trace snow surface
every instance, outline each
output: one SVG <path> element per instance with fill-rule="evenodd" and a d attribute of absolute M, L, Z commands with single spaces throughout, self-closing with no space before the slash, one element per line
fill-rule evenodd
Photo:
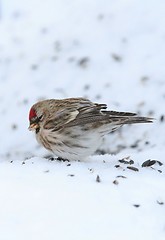
<path fill-rule="evenodd" d="M 161 0 L 100 0 L 46 0 L 30 0 L 26 1 L 16 0 L 0 0 L 0 116 L 1 120 L 0 131 L 1 140 L 0 159 L 0 240 L 37 240 L 52 240 L 56 239 L 63 240 L 130 240 L 135 239 L 160 240 L 165 238 L 165 133 L 164 107 L 165 101 L 165 30 L 164 26 L 165 18 L 165 2 Z M 38 145 L 32 133 L 28 131 L 28 113 L 30 106 L 40 99 L 75 97 L 80 96 L 87 97 L 96 102 L 107 103 L 110 109 L 116 110 L 137 112 L 144 116 L 151 116 L 156 119 L 154 124 L 144 124 L 124 127 L 115 133 L 108 135 L 95 156 L 91 156 L 86 162 L 67 162 L 51 161 L 49 157 L 50 153 Z M 149 159 L 161 161 L 149 167 L 141 167 L 142 163 Z M 125 163 L 118 161 L 123 159 Z M 132 166 L 130 160 L 134 161 Z"/>

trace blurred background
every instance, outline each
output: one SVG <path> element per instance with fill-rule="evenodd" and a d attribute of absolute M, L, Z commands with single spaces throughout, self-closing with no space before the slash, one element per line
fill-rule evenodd
<path fill-rule="evenodd" d="M 36 155 L 46 156 L 47 152 L 38 146 L 32 133 L 28 131 L 28 116 L 29 108 L 38 100 L 50 98 L 85 97 L 93 101 L 107 104 L 109 109 L 120 111 L 129 111 L 156 118 L 155 124 L 127 126 L 121 130 L 107 137 L 98 153 L 117 153 L 121 151 L 141 151 L 145 148 L 150 149 L 154 148 L 159 151 L 164 148 L 165 141 L 163 136 L 164 128 L 165 80 L 165 24 L 165 2 L 161 0 L 146 0 L 142 1 L 136 0 L 47 0 L 30 0 L 26 1 L 16 0 L 0 0 L 0 117 L 1 121 L 0 130 L 1 143 L 0 156 L 6 159 L 27 158 Z"/>

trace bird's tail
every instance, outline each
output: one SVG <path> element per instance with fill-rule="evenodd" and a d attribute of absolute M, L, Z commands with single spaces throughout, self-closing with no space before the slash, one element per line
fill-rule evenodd
<path fill-rule="evenodd" d="M 120 124 L 128 124 L 143 123 L 152 123 L 153 122 L 153 118 L 143 117 L 134 116 L 136 117 L 131 116 L 133 117 L 130 117 L 126 118 L 128 117 L 122 118 L 120 117 L 119 125 Z"/>
<path fill-rule="evenodd" d="M 147 117 L 143 117 L 137 116 L 137 114 L 136 113 L 124 112 L 108 111 L 101 111 L 107 115 L 105 116 L 109 116 L 109 118 L 111 121 L 116 123 L 116 125 L 130 124 L 139 123 L 152 123 L 154 119 L 152 118 Z"/>

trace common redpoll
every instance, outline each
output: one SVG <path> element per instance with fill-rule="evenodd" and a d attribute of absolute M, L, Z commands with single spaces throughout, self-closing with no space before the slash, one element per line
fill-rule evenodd
<path fill-rule="evenodd" d="M 35 130 L 36 137 L 37 141 L 47 149 L 51 151 L 60 158 L 70 160 L 81 160 L 88 156 L 92 154 L 97 150 L 101 143 L 104 136 L 105 135 L 115 130 L 121 126 L 125 124 L 140 123 L 145 123 L 152 122 L 152 119 L 147 117 L 139 117 L 134 113 L 126 112 L 108 111 L 106 110 L 107 106 L 106 104 L 102 104 L 94 103 L 87 99 L 83 98 L 67 98 L 69 99 L 56 100 L 58 99 L 53 99 L 41 101 L 33 105 L 30 110 L 29 115 L 29 119 L 30 123 L 29 130 Z"/>

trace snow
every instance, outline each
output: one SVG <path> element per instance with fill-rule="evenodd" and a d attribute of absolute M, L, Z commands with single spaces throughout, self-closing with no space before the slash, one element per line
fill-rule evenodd
<path fill-rule="evenodd" d="M 155 1 L 121 0 L 116 1 L 110 0 L 79 0 L 75 1 L 59 0 L 31 0 L 27 1 L 15 0 L 0 0 L 0 116 L 1 120 L 0 133 L 1 138 L 0 159 L 0 239 L 5 240 L 35 239 L 84 240 L 114 240 L 165 239 L 165 171 L 164 167 L 165 143 L 164 131 L 165 75 L 164 65 L 165 59 L 165 41 L 164 16 L 165 2 L 159 0 Z M 97 154 L 84 161 L 67 162 L 51 161 L 49 157 L 50 153 L 38 145 L 33 134 L 28 131 L 28 113 L 31 105 L 41 99 L 75 97 L 79 96 L 87 97 L 93 101 L 108 104 L 109 109 L 136 112 L 144 116 L 150 116 L 155 118 L 154 124 L 142 124 L 131 126 L 126 126 L 114 133 L 107 136 Z M 142 167 L 143 163 L 148 159 L 160 161 L 149 167 Z M 130 159 L 135 162 L 130 166 Z M 118 161 L 123 159 L 125 163 Z"/>

